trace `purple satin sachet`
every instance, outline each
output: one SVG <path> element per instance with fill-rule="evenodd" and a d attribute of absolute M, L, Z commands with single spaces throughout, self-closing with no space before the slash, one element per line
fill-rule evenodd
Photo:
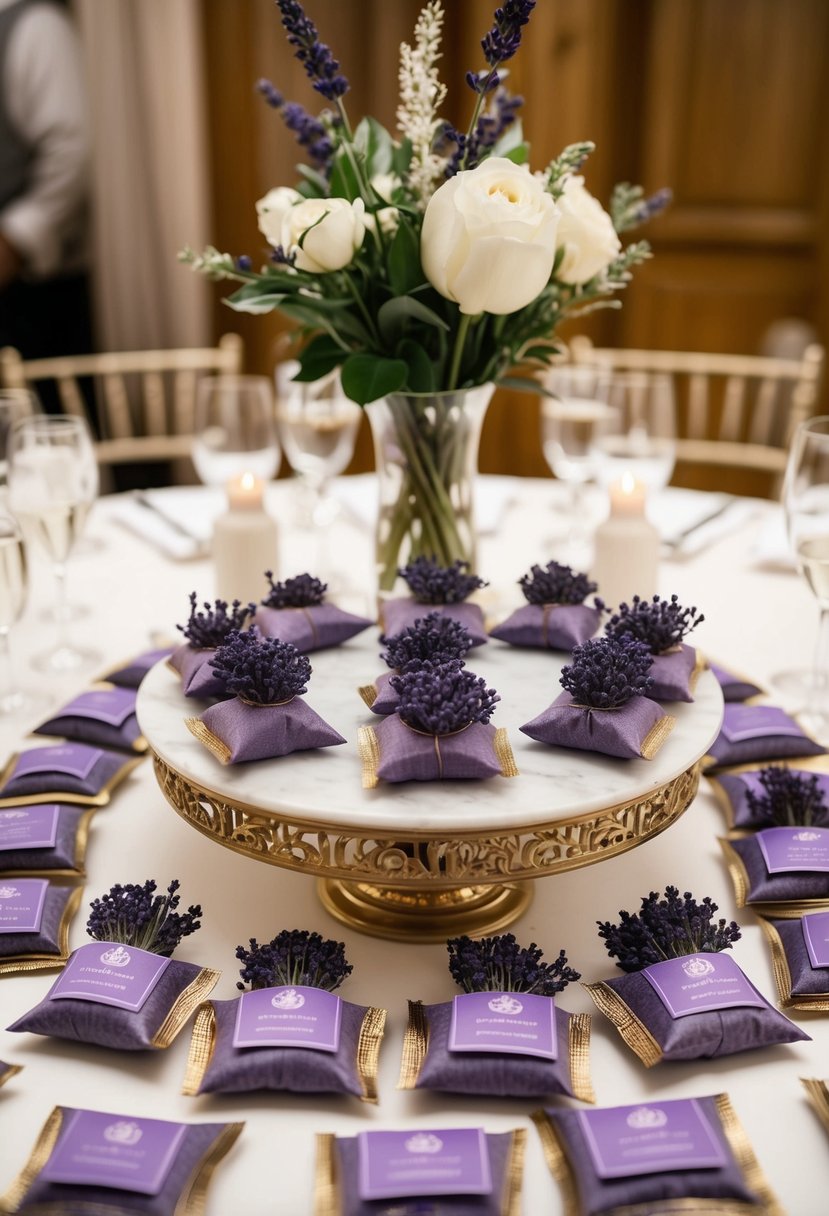
<path fill-rule="evenodd" d="M 762 695 L 763 691 L 759 686 L 736 675 L 717 664 L 711 663 L 710 668 L 721 687 L 725 702 L 743 702 L 755 696 Z"/>
<path fill-rule="evenodd" d="M 789 920 L 772 919 L 768 922 L 780 939 L 789 973 L 790 985 L 790 996 L 793 1000 L 798 998 L 823 997 L 827 1003 L 824 1008 L 829 1007 L 829 966 L 813 966 L 806 943 L 801 919 L 793 918 Z"/>
<path fill-rule="evenodd" d="M 773 706 L 730 703 L 725 706 L 723 725 L 720 734 L 709 750 L 713 763 L 719 766 L 728 766 L 763 761 L 824 754 L 826 749 L 806 734 L 796 721 L 782 710 Z"/>
<path fill-rule="evenodd" d="M 0 934 L 0 964 L 5 959 L 29 956 L 56 955 L 56 964 L 61 961 L 61 930 L 69 901 L 75 892 L 75 888 L 56 885 L 50 881 L 47 886 L 38 929 L 33 931 L 4 932 Z M 15 880 L 11 881 L 3 886 L 13 886 Z"/>
<path fill-rule="evenodd" d="M 298 696 L 281 705 L 252 705 L 235 698 L 210 706 L 198 719 L 187 719 L 188 729 L 224 762 L 230 764 L 274 758 L 299 751 L 314 749 L 346 743 L 345 738 L 318 715 L 302 698 Z"/>
<path fill-rule="evenodd" d="M 304 607 L 293 607 L 277 609 L 261 606 L 257 609 L 256 624 L 263 636 L 276 638 L 292 644 L 303 653 L 337 646 L 355 636 L 375 623 L 370 619 L 347 612 L 332 604 L 321 603 Z"/>
<path fill-rule="evenodd" d="M 455 733 L 440 736 L 419 732 L 408 726 L 395 714 L 390 714 L 375 726 L 361 729 L 373 731 L 377 749 L 376 777 L 389 782 L 426 781 L 453 779 L 479 779 L 508 774 L 496 750 L 497 729 L 492 725 L 475 722 Z"/>
<path fill-rule="evenodd" d="M 746 903 L 781 902 L 808 900 L 829 901 L 829 872 L 801 870 L 795 871 L 770 873 L 757 836 L 747 836 L 739 839 L 733 839 L 728 842 L 729 846 L 740 858 L 748 879 Z"/>
<path fill-rule="evenodd" d="M 134 689 L 114 687 L 110 689 L 93 690 L 75 698 L 50 718 L 37 726 L 32 733 L 71 740 L 104 747 L 126 750 L 145 750 L 135 711 L 137 693 Z"/>
<path fill-rule="evenodd" d="M 147 650 L 136 656 L 125 665 L 106 674 L 104 679 L 108 682 L 119 687 L 132 688 L 138 688 L 146 675 L 156 663 L 169 658 L 173 651 L 172 647 Z"/>
<path fill-rule="evenodd" d="M 22 843 L 18 848 L 0 849 L 0 873 L 35 872 L 45 872 L 56 870 L 69 870 L 82 874 L 83 868 L 78 859 L 78 837 L 81 821 L 88 811 L 80 806 L 68 804 L 56 804 L 57 813 L 54 845 L 35 847 Z M 0 811 L 0 826 L 7 814 L 15 814 L 15 807 L 10 807 Z M 47 810 L 48 807 L 27 808 L 21 805 L 19 809 L 25 813 L 27 809 Z"/>
<path fill-rule="evenodd" d="M 600 624 L 602 610 L 583 604 L 526 604 L 515 611 L 504 621 L 491 630 L 490 637 L 506 642 L 514 646 L 569 651 L 594 636 Z"/>
<path fill-rule="evenodd" d="M 383 674 L 373 683 L 376 695 L 370 707 L 372 712 L 378 715 L 385 716 L 394 712 L 399 702 L 399 695 L 389 682 L 396 673 L 392 671 Z"/>
<path fill-rule="evenodd" d="M 0 791 L 0 797 L 26 799 L 53 794 L 58 801 L 61 796 L 72 795 L 81 800 L 94 800 L 119 777 L 120 772 L 134 766 L 136 758 L 80 743 L 67 744 L 31 749 L 20 754 L 5 784 Z"/>
<path fill-rule="evenodd" d="M 182 681 L 182 691 L 186 697 L 208 700 L 227 697 L 223 679 L 209 665 L 217 650 L 208 648 L 194 649 L 188 644 L 184 644 L 173 651 L 168 660 L 169 665 L 180 674 Z"/>
<path fill-rule="evenodd" d="M 447 616 L 460 622 L 467 630 L 472 640 L 473 647 L 485 644 L 488 640 L 483 613 L 478 604 L 463 602 L 447 604 L 423 604 L 409 597 L 400 597 L 388 600 L 383 604 L 381 612 L 381 629 L 386 636 L 392 637 L 431 613 L 436 613 Z"/>
<path fill-rule="evenodd" d="M 624 705 L 613 709 L 595 709 L 575 704 L 572 695 L 565 691 L 560 694 L 551 705 L 538 716 L 520 727 L 521 732 L 539 742 L 562 747 L 594 752 L 626 759 L 641 758 L 652 759 L 674 723 L 657 702 L 642 696 L 634 697 Z"/>
<path fill-rule="evenodd" d="M 653 660 L 649 673 L 654 683 L 648 691 L 650 700 L 692 702 L 695 680 L 698 670 L 697 650 L 693 647 L 682 642 L 677 649 L 653 656 Z"/>
<path fill-rule="evenodd" d="M 727 796 L 731 810 L 731 823 L 733 827 L 741 829 L 762 829 L 771 826 L 768 817 L 759 817 L 753 812 L 748 799 L 749 792 L 759 798 L 764 796 L 765 792 L 759 777 L 759 770 L 755 772 L 727 773 L 718 774 L 713 780 L 720 786 Z M 829 774 L 813 773 L 792 768 L 792 775 L 801 775 L 808 778 L 817 777 L 818 788 L 822 793 L 824 801 L 829 805 Z"/>

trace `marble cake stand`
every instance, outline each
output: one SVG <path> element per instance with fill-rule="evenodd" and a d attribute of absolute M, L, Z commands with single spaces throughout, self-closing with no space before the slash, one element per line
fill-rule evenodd
<path fill-rule="evenodd" d="M 392 939 L 424 941 L 501 929 L 520 915 L 531 901 L 529 880 L 587 865 L 626 851 L 667 828 L 691 803 L 699 784 L 700 761 L 719 731 L 723 706 L 720 688 L 710 671 L 700 677 L 695 703 L 669 706 L 677 724 L 654 761 L 623 761 L 539 745 L 518 732 L 519 725 L 539 713 L 556 695 L 563 656 L 515 649 L 494 641 L 471 652 L 468 666 L 502 694 L 493 722 L 507 728 L 520 774 L 519 778 L 395 785 L 362 790 L 357 727 L 376 719 L 365 707 L 356 690 L 382 673 L 375 630 L 339 648 L 311 654 L 313 670 L 307 702 L 348 739 L 347 745 L 234 767 L 224 767 L 185 729 L 184 718 L 200 712 L 201 703 L 183 698 L 178 677 L 162 663 L 149 672 L 139 691 L 138 718 L 153 754 L 156 776 L 165 796 L 178 813 L 203 834 L 226 847 L 256 859 L 318 877 L 321 902 L 336 918 L 358 930 Z"/>

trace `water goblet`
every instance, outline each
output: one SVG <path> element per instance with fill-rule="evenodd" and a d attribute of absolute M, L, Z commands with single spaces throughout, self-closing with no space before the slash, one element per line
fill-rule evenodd
<path fill-rule="evenodd" d="M 651 494 L 665 488 L 670 480 L 676 460 L 676 410 L 673 378 L 668 374 L 642 371 L 612 372 L 608 370 L 605 380 L 609 412 L 601 433 L 595 434 L 593 455 L 597 481 L 605 488 L 621 480 L 626 473 L 645 485 Z"/>
<path fill-rule="evenodd" d="M 269 379 L 263 376 L 222 374 L 214 377 L 204 377 L 199 381 L 196 398 L 192 458 L 199 478 L 207 485 L 224 486 L 232 479 L 248 472 L 267 482 L 275 476 L 279 468 L 280 454 L 274 412 L 273 393 Z"/>
<path fill-rule="evenodd" d="M 19 420 L 12 429 L 9 446 L 9 502 L 28 542 L 33 543 L 51 560 L 56 581 L 55 614 L 58 630 L 56 645 L 48 652 L 35 658 L 32 663 L 37 669 L 53 673 L 64 673 L 97 661 L 99 656 L 93 651 L 78 647 L 70 642 L 67 634 L 66 589 L 67 561 L 97 491 L 98 473 L 91 437 L 85 419 L 71 416 L 38 416 Z"/>

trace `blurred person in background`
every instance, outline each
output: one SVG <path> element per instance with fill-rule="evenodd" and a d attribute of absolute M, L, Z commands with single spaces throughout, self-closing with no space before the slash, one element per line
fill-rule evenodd
<path fill-rule="evenodd" d="M 0 0 L 0 346 L 14 345 L 25 359 L 90 352 L 92 345 L 87 265 L 90 144 L 81 49 L 71 18 L 59 0 Z M 54 408 L 53 402 L 43 401 L 47 409 Z"/>

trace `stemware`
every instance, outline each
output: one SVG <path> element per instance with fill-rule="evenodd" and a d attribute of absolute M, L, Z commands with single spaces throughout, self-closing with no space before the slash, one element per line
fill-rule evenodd
<path fill-rule="evenodd" d="M 9 643 L 9 637 L 12 626 L 19 620 L 25 605 L 28 584 L 26 554 L 22 531 L 17 521 L 5 511 L 0 511 L 0 715 L 5 716 L 15 714 L 27 707 L 26 697 L 21 693 L 14 680 Z"/>
<path fill-rule="evenodd" d="M 665 488 L 670 480 L 676 460 L 676 409 L 673 379 L 669 374 L 639 371 L 614 372 L 607 370 L 604 381 L 608 415 L 600 431 L 593 436 L 593 455 L 597 480 L 605 489 L 628 473 L 645 485 L 650 494 Z"/>
<path fill-rule="evenodd" d="M 314 383 L 301 383 L 288 381 L 291 365 L 283 364 L 277 370 L 276 379 L 278 390 L 277 417 L 280 438 L 285 455 L 305 492 L 300 508 L 300 523 L 306 526 L 324 526 L 332 522 L 340 509 L 328 492 L 331 479 L 345 470 L 352 457 L 362 413 L 359 407 L 344 395 L 337 371 Z"/>
<path fill-rule="evenodd" d="M 773 684 L 784 693 L 800 698 L 801 704 L 824 721 L 824 730 L 829 717 L 829 416 L 820 416 L 806 421 L 796 430 L 791 443 L 783 485 L 782 498 L 789 543 L 797 560 L 799 572 L 803 574 L 817 600 L 820 618 L 814 662 L 812 670 L 782 672 L 773 677 Z"/>
<path fill-rule="evenodd" d="M 249 472 L 267 482 L 276 475 L 279 466 L 280 454 L 274 414 L 273 393 L 269 379 L 263 376 L 222 374 L 218 376 L 201 378 L 197 390 L 192 457 L 199 478 L 207 485 L 224 486 L 232 479 Z"/>
<path fill-rule="evenodd" d="M 7 454 L 8 442 L 13 425 L 22 418 L 34 415 L 40 412 L 40 404 L 35 392 L 24 388 L 0 389 L 0 485 L 4 485 L 7 480 L 8 459 Z"/>
<path fill-rule="evenodd" d="M 66 628 L 69 616 L 66 607 L 66 573 L 67 561 L 97 491 L 98 473 L 91 437 L 84 418 L 69 416 L 38 416 L 19 420 L 12 429 L 9 445 L 9 501 L 28 541 L 36 544 L 52 562 L 56 584 L 55 613 L 58 634 L 56 644 L 51 650 L 32 661 L 37 669 L 55 673 L 70 671 L 97 660 L 98 655 L 93 651 L 75 646 L 69 640 Z"/>

